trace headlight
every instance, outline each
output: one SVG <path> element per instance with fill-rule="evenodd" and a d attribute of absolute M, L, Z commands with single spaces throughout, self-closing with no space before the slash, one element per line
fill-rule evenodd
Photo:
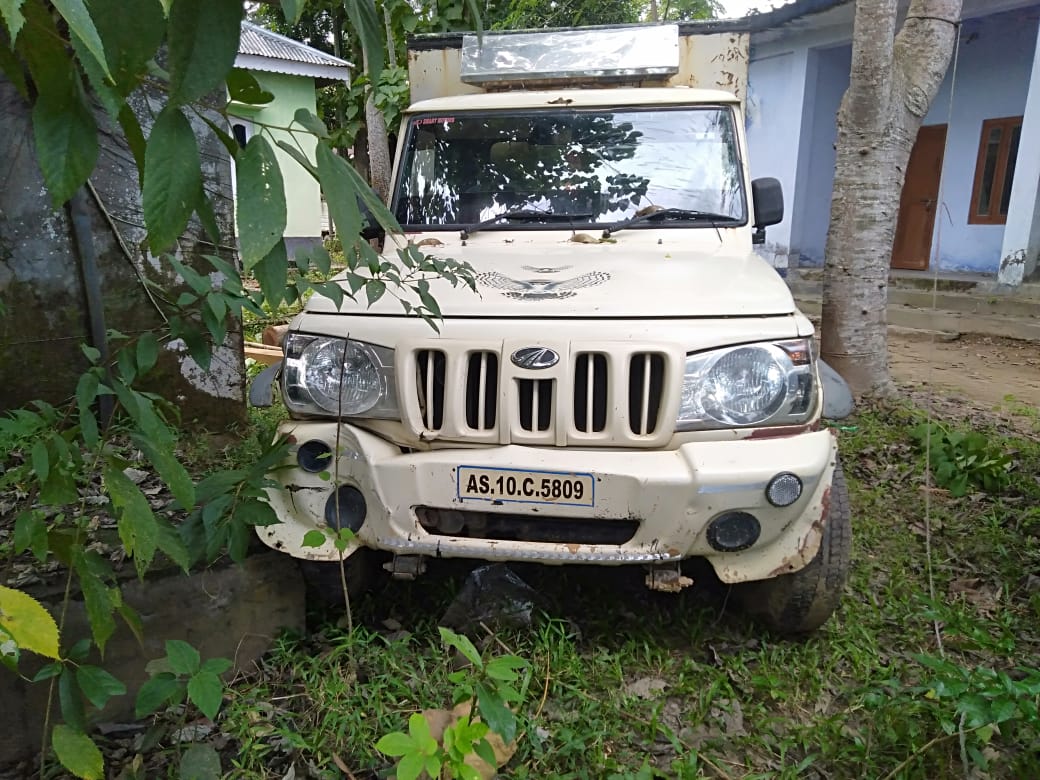
<path fill-rule="evenodd" d="M 287 337 L 282 382 L 285 403 L 291 411 L 302 414 L 351 416 L 398 419 L 400 415 L 397 404 L 392 350 L 357 341 L 290 333 Z"/>
<path fill-rule="evenodd" d="M 796 424 L 807 421 L 815 411 L 816 400 L 815 375 L 810 342 L 805 339 L 746 345 L 687 356 L 677 430 L 688 430 L 748 426 Z"/>

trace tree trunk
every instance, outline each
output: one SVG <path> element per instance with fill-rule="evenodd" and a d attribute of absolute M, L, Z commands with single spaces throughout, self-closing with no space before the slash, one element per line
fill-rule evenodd
<path fill-rule="evenodd" d="M 389 143 L 385 121 L 381 112 L 374 104 L 374 85 L 370 85 L 365 105 L 365 110 L 368 146 L 369 179 L 373 189 L 383 202 L 386 202 L 390 187 L 391 165 Z M 368 71 L 367 54 L 364 58 L 364 68 Z"/>
<path fill-rule="evenodd" d="M 873 392 L 885 395 L 893 390 L 887 363 L 887 300 L 889 268 L 902 187 L 910 153 L 923 119 L 942 82 L 949 63 L 961 13 L 962 0 L 912 0 L 904 24 L 896 35 L 897 0 L 857 0 L 850 85 L 838 112 L 836 164 L 823 284 L 822 357 L 848 381 L 855 393 Z"/>

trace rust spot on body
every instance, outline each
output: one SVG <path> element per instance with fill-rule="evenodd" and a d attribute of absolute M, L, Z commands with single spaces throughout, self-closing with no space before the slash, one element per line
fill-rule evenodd
<path fill-rule="evenodd" d="M 769 428 L 762 428 L 752 431 L 748 438 L 756 439 L 786 437 L 798 435 L 809 431 L 811 426 L 807 425 L 801 425 L 797 426 L 780 426 Z"/>

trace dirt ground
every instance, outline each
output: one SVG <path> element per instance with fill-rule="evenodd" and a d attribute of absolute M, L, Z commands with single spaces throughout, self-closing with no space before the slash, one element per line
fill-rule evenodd
<path fill-rule="evenodd" d="M 930 388 L 947 401 L 964 400 L 975 406 L 1020 418 L 1020 422 L 1034 423 L 1040 428 L 1040 343 L 965 334 L 951 341 L 933 340 L 920 335 L 901 333 L 893 329 L 889 335 L 890 368 L 895 381 L 913 386 L 916 397 Z"/>

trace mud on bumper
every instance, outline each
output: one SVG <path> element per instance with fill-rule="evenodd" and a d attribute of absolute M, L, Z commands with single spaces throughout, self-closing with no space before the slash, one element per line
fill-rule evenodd
<path fill-rule="evenodd" d="M 764 579 L 799 570 L 813 558 L 819 546 L 836 456 L 835 439 L 825 430 L 790 437 L 687 443 L 674 450 L 611 451 L 507 446 L 472 449 L 458 448 L 409 453 L 364 430 L 344 424 L 339 430 L 339 461 L 307 462 L 308 453 L 336 448 L 336 425 L 324 422 L 288 422 L 281 428 L 293 441 L 287 468 L 279 472 L 283 489 L 270 491 L 270 500 L 282 523 L 257 529 L 265 544 L 297 557 L 314 560 L 338 560 L 332 541 L 320 547 L 303 547 L 303 536 L 312 529 L 345 523 L 357 529 L 353 549 L 364 546 L 399 554 L 565 564 L 659 564 L 700 556 L 711 562 L 721 580 L 732 583 Z M 584 505 L 555 501 L 507 501 L 467 497 L 459 482 L 460 467 L 512 473 L 585 475 L 594 481 L 595 498 Z M 717 519 L 732 512 L 750 515 L 759 526 L 753 543 L 745 549 L 722 550 L 709 530 Z M 788 506 L 776 507 L 766 496 L 767 484 L 780 473 L 794 474 L 802 484 L 801 496 Z"/>

